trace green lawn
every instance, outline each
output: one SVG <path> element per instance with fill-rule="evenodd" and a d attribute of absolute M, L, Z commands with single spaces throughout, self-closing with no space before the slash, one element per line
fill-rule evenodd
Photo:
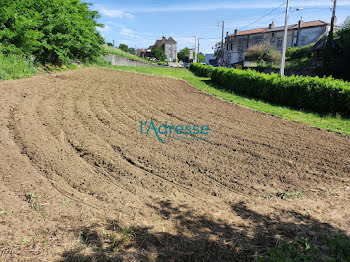
<path fill-rule="evenodd" d="M 152 62 L 148 60 L 135 55 L 125 52 L 118 48 L 114 47 L 110 47 L 104 46 L 104 52 L 107 54 L 112 54 L 118 56 L 124 57 L 129 59 L 132 60 L 145 62 L 150 63 Z"/>
<path fill-rule="evenodd" d="M 299 110 L 291 109 L 287 107 L 274 105 L 263 101 L 250 98 L 228 92 L 215 85 L 210 82 L 210 78 L 197 77 L 193 73 L 186 69 L 155 67 L 139 67 L 117 66 L 110 66 L 110 68 L 127 71 L 136 72 L 169 77 L 183 79 L 200 90 L 212 95 L 237 104 L 263 112 L 269 113 L 276 116 L 307 124 L 319 128 L 348 135 L 350 135 L 350 119 L 342 119 L 341 117 L 323 116 L 315 113 L 305 112 Z"/>

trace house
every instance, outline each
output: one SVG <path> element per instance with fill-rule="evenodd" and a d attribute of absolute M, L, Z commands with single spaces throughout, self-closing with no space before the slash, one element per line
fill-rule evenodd
<path fill-rule="evenodd" d="M 151 47 L 147 49 L 136 49 L 135 51 L 137 55 L 143 58 L 146 58 L 151 56 Z"/>
<path fill-rule="evenodd" d="M 171 37 L 170 37 L 167 39 L 163 36 L 161 40 L 156 40 L 155 45 L 153 45 L 163 49 L 167 58 L 168 61 L 176 61 L 177 57 L 177 42 Z"/>
<path fill-rule="evenodd" d="M 282 52 L 282 47 L 284 31 L 284 26 L 275 27 L 273 22 L 266 28 L 261 28 L 243 31 L 235 30 L 234 34 L 229 35 L 227 31 L 225 41 L 224 60 L 226 65 L 228 66 L 244 62 L 244 55 L 247 49 L 255 45 L 268 45 L 278 52 Z M 300 21 L 300 27 L 299 38 L 298 33 L 299 24 L 289 25 L 287 33 L 287 47 L 302 46 L 317 42 L 322 35 L 327 34 L 330 28 L 330 24 L 320 20 L 306 22 Z"/>

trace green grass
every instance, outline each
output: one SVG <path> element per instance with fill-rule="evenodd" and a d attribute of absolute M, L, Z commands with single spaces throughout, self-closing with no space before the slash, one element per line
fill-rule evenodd
<path fill-rule="evenodd" d="M 29 77 L 38 73 L 38 65 L 34 62 L 34 58 L 32 57 L 26 57 L 18 55 L 10 54 L 12 55 L 5 55 L 1 53 L 0 54 L 0 78 L 1 80 L 5 80 L 25 78 Z"/>
<path fill-rule="evenodd" d="M 117 66 L 109 66 L 107 67 L 115 69 L 135 72 L 155 75 L 182 79 L 199 89 L 207 93 L 227 101 L 235 103 L 262 112 L 268 113 L 280 117 L 310 125 L 318 128 L 340 133 L 350 135 L 350 119 L 344 119 L 339 116 L 324 115 L 292 109 L 286 107 L 274 105 L 266 102 L 235 94 L 222 89 L 218 86 L 211 83 L 210 78 L 198 77 L 188 70 L 186 69 L 155 67 L 139 67 Z"/>
<path fill-rule="evenodd" d="M 258 262 L 275 262 L 286 261 L 286 262 L 301 261 L 350 261 L 350 243 L 349 238 L 345 235 L 339 235 L 326 238 L 322 238 L 317 241 L 312 241 L 308 238 L 301 238 L 297 239 L 290 243 L 284 242 L 281 245 L 273 247 L 268 247 L 266 250 L 266 254 L 258 258 Z"/>
<path fill-rule="evenodd" d="M 112 54 L 118 56 L 124 57 L 129 59 L 131 60 L 140 61 L 144 62 L 151 63 L 151 61 L 142 58 L 132 54 L 125 52 L 118 48 L 112 47 L 110 47 L 104 46 L 104 52 L 107 54 Z"/>

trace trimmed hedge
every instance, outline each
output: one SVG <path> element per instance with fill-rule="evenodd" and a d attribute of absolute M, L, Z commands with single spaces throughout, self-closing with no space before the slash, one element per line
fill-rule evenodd
<path fill-rule="evenodd" d="M 304 109 L 314 111 L 320 113 L 338 113 L 344 116 L 350 116 L 350 83 L 341 80 L 337 80 L 331 77 L 324 77 L 324 78 L 304 76 L 293 76 L 280 78 L 278 74 L 266 74 L 251 70 L 240 70 L 220 67 L 214 68 L 205 65 L 191 64 L 190 70 L 202 76 L 210 76 L 212 81 L 220 85 L 227 90 L 246 95 L 251 97 L 258 98 L 274 103 L 299 109 Z"/>
<path fill-rule="evenodd" d="M 190 66 L 190 70 L 196 74 L 197 76 L 206 77 L 210 77 L 212 72 L 214 68 L 211 66 L 199 64 L 191 63 Z"/>

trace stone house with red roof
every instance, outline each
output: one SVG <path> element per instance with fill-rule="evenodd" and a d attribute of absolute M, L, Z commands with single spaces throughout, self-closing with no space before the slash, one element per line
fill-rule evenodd
<path fill-rule="evenodd" d="M 237 64 L 244 62 L 244 54 L 247 49 L 255 45 L 268 45 L 277 51 L 282 52 L 282 46 L 284 30 L 284 26 L 275 27 L 273 22 L 266 28 L 261 28 L 243 31 L 235 30 L 234 34 L 229 35 L 227 31 L 225 39 L 224 61 L 227 66 Z M 321 35 L 327 34 L 330 28 L 330 24 L 320 20 L 305 22 L 301 21 L 301 25 L 300 30 L 298 44 L 299 47 L 317 42 Z M 287 47 L 293 47 L 296 45 L 298 32 L 298 24 L 288 25 L 287 42 Z"/>
<path fill-rule="evenodd" d="M 161 40 L 156 40 L 155 45 L 153 45 L 163 49 L 164 51 L 168 61 L 176 61 L 177 57 L 177 43 L 171 36 L 167 39 L 164 35 Z"/>

